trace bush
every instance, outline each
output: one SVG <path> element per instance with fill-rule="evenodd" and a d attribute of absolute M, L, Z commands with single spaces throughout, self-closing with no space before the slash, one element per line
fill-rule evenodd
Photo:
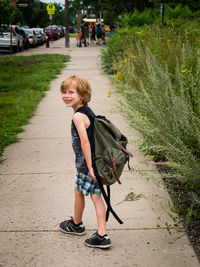
<path fill-rule="evenodd" d="M 199 43 L 200 37 L 200 30 L 196 23 L 191 21 L 189 25 L 185 24 L 178 28 L 174 26 L 162 27 L 155 25 L 144 26 L 140 28 L 131 28 L 119 29 L 111 39 L 103 53 L 102 58 L 105 70 L 109 69 L 109 73 L 115 73 L 119 91 L 123 96 L 121 107 L 133 127 L 142 133 L 144 141 L 141 147 L 145 154 L 152 155 L 158 164 L 167 167 L 170 176 L 178 180 L 181 185 L 191 198 L 191 207 L 195 207 L 199 217 L 200 207 L 200 120 L 200 57 Z"/>
<path fill-rule="evenodd" d="M 158 14 L 158 12 L 150 9 L 147 9 L 142 12 L 139 12 L 136 8 L 132 14 L 130 12 L 129 14 L 125 13 L 121 19 L 119 23 L 122 27 L 127 27 L 127 26 L 131 27 L 138 26 L 142 26 L 148 24 L 152 24 L 155 20 Z"/>

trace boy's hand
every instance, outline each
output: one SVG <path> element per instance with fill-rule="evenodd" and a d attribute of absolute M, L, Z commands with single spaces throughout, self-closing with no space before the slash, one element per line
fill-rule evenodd
<path fill-rule="evenodd" d="M 94 173 L 93 169 L 90 169 L 89 171 L 92 179 L 97 182 L 97 180 L 94 174 Z"/>

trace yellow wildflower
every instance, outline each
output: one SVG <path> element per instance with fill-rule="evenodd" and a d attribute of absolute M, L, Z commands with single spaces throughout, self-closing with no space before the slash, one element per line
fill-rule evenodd
<path fill-rule="evenodd" d="M 120 62 L 119 67 L 122 68 L 123 64 L 122 65 Z"/>
<path fill-rule="evenodd" d="M 136 34 L 141 34 L 143 32 L 136 32 Z"/>
<path fill-rule="evenodd" d="M 107 94 L 107 96 L 110 97 L 111 95 L 111 93 L 108 89 Z"/>
<path fill-rule="evenodd" d="M 119 72 L 118 71 L 116 75 L 116 79 L 119 83 L 120 82 L 121 76 L 120 77 L 121 73 Z"/>
<path fill-rule="evenodd" d="M 135 56 L 131 56 L 132 59 L 135 59 L 137 57 Z"/>
<path fill-rule="evenodd" d="M 123 63 L 127 62 L 128 59 L 126 58 L 123 60 L 122 61 Z"/>
<path fill-rule="evenodd" d="M 182 71 L 181 69 L 181 73 L 185 73 L 189 71 L 187 69 L 183 69 Z"/>

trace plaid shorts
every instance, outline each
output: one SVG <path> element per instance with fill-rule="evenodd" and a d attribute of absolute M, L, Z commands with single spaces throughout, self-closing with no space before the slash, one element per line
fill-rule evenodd
<path fill-rule="evenodd" d="M 89 172 L 85 173 L 85 174 L 78 172 L 77 171 L 76 178 L 76 187 L 75 187 L 78 191 L 83 193 L 86 196 L 90 194 L 101 194 L 101 192 L 97 182 L 92 179 Z"/>

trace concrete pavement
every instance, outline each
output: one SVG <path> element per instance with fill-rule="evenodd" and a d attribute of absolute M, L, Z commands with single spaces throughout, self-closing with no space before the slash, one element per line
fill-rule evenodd
<path fill-rule="evenodd" d="M 62 234 L 58 229 L 59 222 L 73 215 L 73 191 L 75 175 L 74 158 L 71 146 L 70 131 L 71 117 L 73 113 L 71 109 L 66 108 L 61 99 L 59 88 L 62 81 L 71 74 L 76 74 L 87 78 L 91 84 L 93 91 L 90 107 L 98 114 L 104 114 L 114 122 L 127 137 L 138 138 L 138 133 L 129 127 L 122 115 L 117 111 L 116 104 L 117 95 L 113 93 L 108 99 L 107 90 L 115 92 L 106 76 L 102 74 L 100 63 L 100 48 L 95 46 L 84 48 L 77 48 L 75 39 L 71 39 L 71 48 L 64 48 L 64 39 L 57 41 L 48 49 L 42 47 L 25 51 L 19 55 L 26 55 L 44 53 L 54 53 L 69 54 L 71 59 L 62 72 L 51 84 L 50 90 L 46 93 L 46 97 L 42 100 L 29 124 L 24 127 L 25 131 L 20 134 L 20 142 L 7 147 L 3 156 L 5 160 L 0 166 L 0 266 L 15 266 L 19 267 L 46 266 L 60 267 L 75 266 L 115 266 L 126 267 L 130 266 L 147 267 L 197 267 L 199 263 L 194 251 L 186 235 L 173 229 L 171 237 L 165 227 L 166 222 L 173 224 L 168 213 L 170 200 L 162 185 L 158 187 L 151 181 L 147 182 L 139 173 L 130 173 L 126 168 L 121 179 L 122 185 L 115 185 L 111 188 L 113 208 L 125 223 L 120 226 L 111 214 L 107 227 L 112 243 L 112 248 L 108 250 L 92 249 L 84 246 L 84 240 L 96 230 L 96 219 L 94 209 L 89 196 L 86 200 L 86 206 L 84 214 L 84 221 L 87 231 L 86 236 L 79 237 Z M 130 164 L 136 169 L 158 175 L 155 167 L 151 161 L 138 151 L 137 145 L 129 144 L 129 149 L 135 155 Z M 125 196 L 133 191 L 136 195 L 143 194 L 138 201 L 124 201 Z"/>

